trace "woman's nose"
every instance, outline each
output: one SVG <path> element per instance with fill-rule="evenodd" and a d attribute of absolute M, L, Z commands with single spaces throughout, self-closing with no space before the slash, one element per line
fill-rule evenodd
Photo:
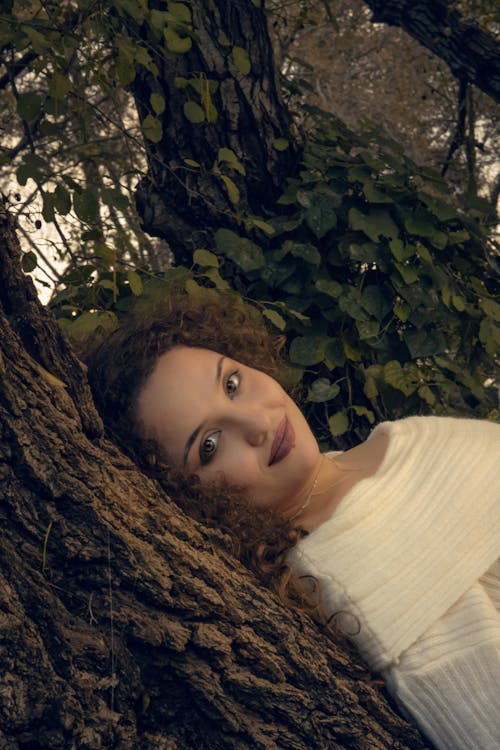
<path fill-rule="evenodd" d="M 269 418 L 263 409 L 255 408 L 253 409 L 241 409 L 237 416 L 237 420 L 244 439 L 248 444 L 254 447 L 258 447 L 264 443 L 267 437 L 270 427 Z"/>

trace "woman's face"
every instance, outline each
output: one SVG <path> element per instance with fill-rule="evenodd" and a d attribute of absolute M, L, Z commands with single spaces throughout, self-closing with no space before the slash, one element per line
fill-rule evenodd
<path fill-rule="evenodd" d="M 261 372 L 207 349 L 178 346 L 161 356 L 141 392 L 138 401 L 138 416 L 149 435 L 157 438 L 174 464 L 198 475 L 201 481 L 221 483 L 242 488 L 254 505 L 272 507 L 281 512 L 293 511 L 307 496 L 320 456 L 316 440 L 299 408 L 274 379 Z"/>

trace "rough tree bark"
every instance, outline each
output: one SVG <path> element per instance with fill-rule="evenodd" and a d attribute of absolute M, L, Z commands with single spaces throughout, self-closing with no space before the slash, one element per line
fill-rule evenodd
<path fill-rule="evenodd" d="M 103 436 L 81 365 L 62 338 L 52 317 L 39 306 L 32 282 L 21 273 L 17 240 L 4 209 L 0 212 L 0 528 L 0 749 L 134 748 L 169 749 L 216 748 L 423 748 L 422 739 L 391 708 L 353 656 L 330 640 L 305 617 L 289 612 L 224 550 L 224 536 L 194 523 Z"/>
<path fill-rule="evenodd" d="M 466 21 L 448 0 L 364 0 L 373 12 L 373 21 L 400 27 L 422 44 L 444 60 L 458 79 L 475 85 L 490 96 L 497 102 L 500 102 L 500 49 L 497 39 L 473 22 Z"/>

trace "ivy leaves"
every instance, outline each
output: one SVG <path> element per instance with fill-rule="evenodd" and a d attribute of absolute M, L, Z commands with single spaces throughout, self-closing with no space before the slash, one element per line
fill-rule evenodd
<path fill-rule="evenodd" d="M 300 177 L 291 179 L 277 205 L 287 209 L 270 220 L 275 233 L 267 239 L 263 257 L 254 241 L 221 229 L 215 235 L 216 252 L 233 260 L 247 274 L 248 294 L 282 302 L 291 363 L 307 385 L 307 408 L 321 421 L 325 440 L 344 439 L 348 432 L 366 433 L 375 419 L 429 411 L 447 413 L 456 407 L 491 418 L 497 413 L 494 389 L 485 389 L 484 382 L 496 372 L 500 337 L 499 284 L 485 261 L 481 228 L 468 225 L 444 199 L 435 197 L 436 189 L 447 190 L 434 173 L 429 176 L 398 153 L 384 150 L 373 135 L 360 138 L 340 127 L 333 133 L 321 128 L 308 144 Z"/>

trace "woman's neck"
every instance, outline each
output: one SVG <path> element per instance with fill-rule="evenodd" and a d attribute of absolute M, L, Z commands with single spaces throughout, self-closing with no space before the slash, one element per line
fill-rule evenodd
<path fill-rule="evenodd" d="M 371 476 L 377 471 L 384 458 L 387 449 L 388 439 L 387 435 L 381 434 L 339 455 L 330 457 L 324 454 L 320 458 L 314 482 L 306 499 L 290 518 L 294 525 L 299 526 L 309 532 L 314 530 L 331 517 L 342 500 L 351 489 L 361 480 Z"/>

